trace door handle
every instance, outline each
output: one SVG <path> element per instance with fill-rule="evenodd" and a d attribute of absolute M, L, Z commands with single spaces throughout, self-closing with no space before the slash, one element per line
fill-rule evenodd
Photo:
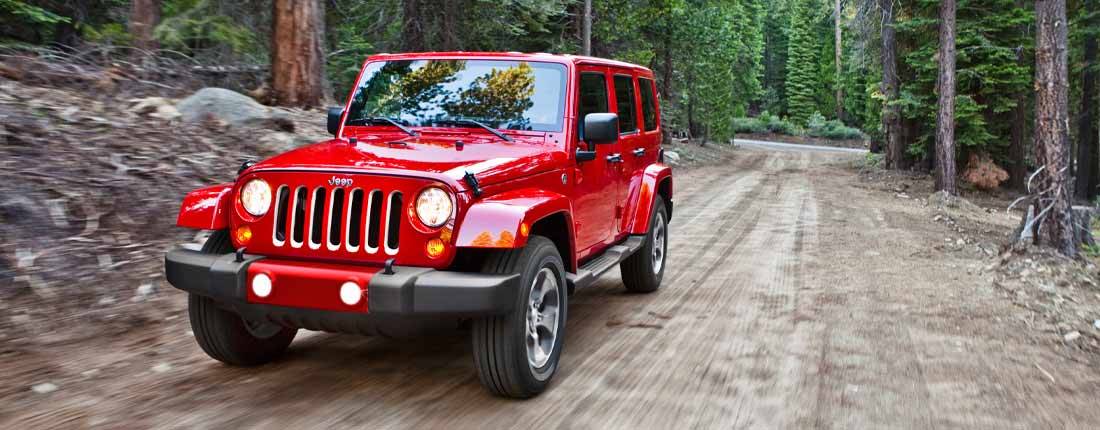
<path fill-rule="evenodd" d="M 646 151 L 644 148 L 637 148 L 633 150 L 633 155 L 640 157 L 644 155 Z"/>
<path fill-rule="evenodd" d="M 612 163 L 619 163 L 623 162 L 623 159 L 620 153 L 615 153 L 606 157 L 607 162 Z"/>

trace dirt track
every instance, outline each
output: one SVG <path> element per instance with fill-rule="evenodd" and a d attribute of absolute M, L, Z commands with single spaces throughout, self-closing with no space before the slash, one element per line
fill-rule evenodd
<path fill-rule="evenodd" d="M 185 313 L 146 332 L 43 352 L 10 371 L 18 382 L 56 381 L 59 390 L 39 395 L 23 385 L 0 400 L 0 428 L 114 427 L 451 428 L 551 427 L 580 428 L 785 428 L 980 427 L 985 428 L 1100 427 L 1100 371 L 1031 339 L 1017 321 L 1005 317 L 1015 311 L 981 272 L 986 260 L 938 251 L 946 232 L 921 206 L 862 186 L 842 164 L 861 155 L 748 148 L 736 151 L 728 164 L 677 173 L 676 209 L 671 226 L 670 265 L 661 291 L 650 295 L 626 295 L 616 272 L 572 297 L 563 364 L 549 392 L 531 401 L 509 401 L 489 397 L 477 383 L 467 338 L 460 334 L 410 342 L 302 332 L 284 361 L 257 369 L 232 369 L 205 358 L 189 336 Z"/>

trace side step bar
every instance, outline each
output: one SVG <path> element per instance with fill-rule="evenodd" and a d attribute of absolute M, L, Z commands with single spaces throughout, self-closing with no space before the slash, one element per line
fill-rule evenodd
<path fill-rule="evenodd" d="M 575 273 L 566 273 L 566 279 L 571 289 L 580 288 L 590 285 L 603 274 L 616 266 L 639 250 L 644 245 L 645 235 L 633 235 L 616 245 L 611 246 L 600 255 L 583 264 Z"/>

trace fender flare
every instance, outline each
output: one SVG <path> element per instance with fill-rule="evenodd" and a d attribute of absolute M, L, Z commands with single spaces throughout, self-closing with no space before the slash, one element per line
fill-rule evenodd
<path fill-rule="evenodd" d="M 221 184 L 193 190 L 184 197 L 177 219 L 177 225 L 181 227 L 206 230 L 217 230 L 229 228 L 230 222 L 230 215 L 232 208 L 232 196 L 233 184 Z"/>
<path fill-rule="evenodd" d="M 669 218 L 672 218 L 672 193 L 673 189 L 671 167 L 661 164 L 652 164 L 644 169 L 639 195 L 639 202 L 632 217 L 630 234 L 644 234 L 648 233 L 650 218 L 655 197 L 657 197 L 662 186 L 667 186 L 665 203 Z M 667 185 L 663 184 L 667 181 Z"/>
<path fill-rule="evenodd" d="M 563 213 L 566 218 L 567 232 L 571 250 L 575 239 L 572 228 L 572 208 L 570 200 L 564 195 L 548 191 L 528 188 L 501 193 L 478 201 L 467 209 L 457 234 L 455 246 L 470 248 L 520 248 L 526 245 L 530 230 L 538 221 L 555 214 Z M 572 257 L 562 255 L 566 259 Z"/>

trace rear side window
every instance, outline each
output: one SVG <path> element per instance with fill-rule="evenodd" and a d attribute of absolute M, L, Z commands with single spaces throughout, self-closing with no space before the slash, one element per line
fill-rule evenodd
<path fill-rule="evenodd" d="M 639 82 L 641 98 L 644 129 L 646 131 L 651 131 L 657 129 L 656 102 L 654 91 L 653 81 L 649 79 L 639 78 Z"/>
<path fill-rule="evenodd" d="M 635 96 L 632 76 L 622 76 L 616 75 L 614 79 L 615 95 L 618 108 L 618 116 L 620 133 L 627 133 L 637 131 L 637 125 Z"/>
<path fill-rule="evenodd" d="M 580 74 L 580 99 L 578 117 L 578 125 L 579 131 L 583 140 L 583 122 L 585 117 L 591 113 L 610 113 L 606 79 L 603 73 L 588 72 Z"/>

